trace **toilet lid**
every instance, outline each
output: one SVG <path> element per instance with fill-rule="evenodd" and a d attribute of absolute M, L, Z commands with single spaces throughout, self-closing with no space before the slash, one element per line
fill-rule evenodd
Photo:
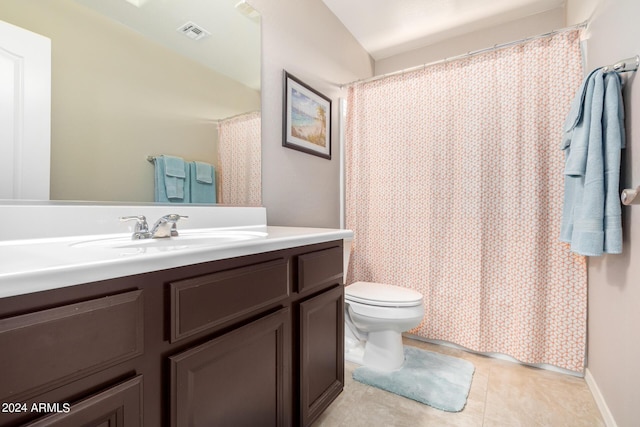
<path fill-rule="evenodd" d="M 414 306 L 419 305 L 422 301 L 423 296 L 418 292 L 410 289 L 392 285 L 368 282 L 355 282 L 345 288 L 345 299 L 351 301 L 359 302 L 365 304 L 379 306 L 399 307 L 406 306 Z"/>

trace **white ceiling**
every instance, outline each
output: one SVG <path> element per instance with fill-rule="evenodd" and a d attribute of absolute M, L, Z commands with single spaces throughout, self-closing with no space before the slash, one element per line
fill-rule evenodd
<path fill-rule="evenodd" d="M 563 6 L 566 0 L 322 0 L 341 21 L 366 50 L 377 60 L 436 43 L 449 38 L 484 29 Z"/>
<path fill-rule="evenodd" d="M 260 19 L 251 19 L 237 11 L 235 7 L 239 0 L 76 0 L 75 1 L 121 23 L 139 33 L 252 88 L 260 89 Z M 422 47 L 453 37 L 487 28 L 563 6 L 566 0 L 322 0 L 370 54 L 377 60 Z M 208 37 L 194 42 L 178 32 L 176 28 L 189 21 L 194 22 L 212 34 Z"/>
<path fill-rule="evenodd" d="M 251 18 L 239 12 L 235 7 L 241 0 L 74 0 L 116 21 L 158 43 L 208 67 L 249 87 L 256 89 L 260 88 L 261 45 L 260 40 L 260 20 Z M 188 38 L 175 30 L 190 20 L 210 33 L 211 35 L 196 41 Z"/>

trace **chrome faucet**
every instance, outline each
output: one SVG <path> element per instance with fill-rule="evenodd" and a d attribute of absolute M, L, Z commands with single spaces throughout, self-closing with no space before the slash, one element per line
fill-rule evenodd
<path fill-rule="evenodd" d="M 155 223 L 150 232 L 152 238 L 162 238 L 174 236 L 178 236 L 178 233 L 176 225 L 177 221 L 184 218 L 188 218 L 188 216 L 184 216 L 176 214 L 163 215 L 156 223 Z"/>
<path fill-rule="evenodd" d="M 154 225 L 150 231 L 145 216 L 131 216 L 119 217 L 121 222 L 133 220 L 137 221 L 132 236 L 132 240 L 155 238 L 164 238 L 174 236 L 178 236 L 178 233 L 176 225 L 177 221 L 183 218 L 187 218 L 189 217 L 176 214 L 168 214 L 160 218 Z"/>

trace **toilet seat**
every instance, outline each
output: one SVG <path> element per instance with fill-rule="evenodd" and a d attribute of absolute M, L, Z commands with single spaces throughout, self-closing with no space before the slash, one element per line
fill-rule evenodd
<path fill-rule="evenodd" d="M 410 289 L 397 286 L 379 283 L 367 282 L 355 282 L 345 288 L 345 300 L 367 305 L 382 307 L 413 307 L 421 305 L 423 297 L 419 292 Z"/>

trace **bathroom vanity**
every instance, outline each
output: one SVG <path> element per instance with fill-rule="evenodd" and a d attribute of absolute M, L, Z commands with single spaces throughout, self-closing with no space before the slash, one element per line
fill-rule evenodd
<path fill-rule="evenodd" d="M 100 280 L 81 282 L 89 273 L 79 265 L 53 268 L 46 256 L 41 271 L 8 272 L 6 267 L 0 267 L 0 287 L 13 293 L 0 299 L 0 426 L 68 426 L 72 425 L 139 426 L 309 426 L 342 390 L 344 377 L 343 238 L 352 235 L 349 231 L 265 226 L 265 238 L 225 242 L 215 246 L 163 246 L 164 250 L 132 253 L 118 249 L 119 259 L 91 261 Z M 60 248 L 58 254 L 49 252 L 49 258 L 65 259 L 66 248 L 73 245 L 65 238 L 53 238 L 36 244 L 40 248 L 49 244 Z M 27 251 L 5 241 L 0 251 Z M 50 278 L 51 288 L 32 291 Z M 18 292 L 12 283 L 21 283 L 28 292 Z M 92 247 L 81 247 L 86 258 Z M 97 241 L 83 236 L 82 241 Z"/>

